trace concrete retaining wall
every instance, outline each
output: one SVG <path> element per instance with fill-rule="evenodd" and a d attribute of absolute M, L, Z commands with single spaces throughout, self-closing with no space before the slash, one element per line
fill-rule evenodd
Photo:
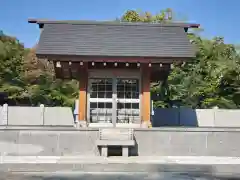
<path fill-rule="evenodd" d="M 198 129 L 191 128 L 187 129 L 181 128 L 182 129 L 174 128 L 170 129 L 166 128 L 168 129 L 145 131 L 136 131 L 136 140 L 138 144 L 138 152 L 140 156 L 147 156 L 151 155 L 162 156 L 239 156 L 240 150 L 240 146 L 237 139 L 240 134 L 240 131 L 230 130 L 226 129 L 224 130 L 212 129 L 208 129 L 196 128 Z"/>
<path fill-rule="evenodd" d="M 169 126 L 178 126 L 205 127 L 240 127 L 240 110 L 216 109 L 197 109 L 179 108 L 175 108 L 171 109 L 155 109 L 154 111 L 154 115 L 152 118 L 153 123 L 152 123 L 154 127 Z"/>
<path fill-rule="evenodd" d="M 148 156 L 233 156 L 238 157 L 240 153 L 240 147 L 239 143 L 240 129 L 222 128 L 154 128 L 150 129 L 136 129 L 135 132 L 136 146 L 131 151 L 131 155 Z M 73 155 L 88 156 L 99 156 L 99 150 L 95 144 L 95 142 L 98 137 L 98 129 L 84 129 L 78 130 L 72 129 L 46 129 L 48 128 L 40 129 L 30 129 L 4 128 L 2 127 L 0 131 L 0 155 L 27 156 L 69 156 Z"/>
<path fill-rule="evenodd" d="M 0 107 L 0 125 L 19 126 L 73 126 L 74 124 L 74 119 L 73 114 L 71 108 L 67 107 L 46 107 L 42 106 L 38 107 L 31 107 L 11 106 L 7 106 L 7 104 L 6 104 L 2 107 Z"/>

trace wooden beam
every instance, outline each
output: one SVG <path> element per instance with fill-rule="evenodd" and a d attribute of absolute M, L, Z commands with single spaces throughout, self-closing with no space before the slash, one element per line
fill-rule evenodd
<path fill-rule="evenodd" d="M 70 58 L 72 62 L 115 62 L 120 63 L 120 62 L 124 63 L 128 62 L 129 63 L 165 63 L 182 62 L 187 61 L 192 59 L 192 57 L 127 57 L 123 56 L 119 57 L 119 56 L 114 57 L 108 56 L 86 56 L 68 55 L 41 55 L 37 54 L 37 57 L 40 58 L 48 59 L 52 61 L 57 61 L 55 60 L 62 61 L 69 61 Z"/>

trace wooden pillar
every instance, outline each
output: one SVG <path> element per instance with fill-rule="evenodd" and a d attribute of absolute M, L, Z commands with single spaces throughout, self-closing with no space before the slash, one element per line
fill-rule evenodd
<path fill-rule="evenodd" d="M 148 123 L 150 121 L 151 109 L 151 105 L 150 88 L 150 81 L 151 67 L 150 67 L 146 64 L 144 64 L 141 69 L 142 77 L 142 104 L 141 108 L 142 112 L 142 120 L 144 123 Z"/>
<path fill-rule="evenodd" d="M 79 121 L 85 121 L 86 123 L 87 106 L 87 93 L 88 77 L 88 70 L 87 63 L 84 63 L 84 64 L 80 66 L 79 81 L 79 117 Z"/>

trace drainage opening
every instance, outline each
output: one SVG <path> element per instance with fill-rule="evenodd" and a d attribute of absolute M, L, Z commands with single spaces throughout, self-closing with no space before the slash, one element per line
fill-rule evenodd
<path fill-rule="evenodd" d="M 120 146 L 108 146 L 108 156 L 122 156 L 122 147 Z"/>

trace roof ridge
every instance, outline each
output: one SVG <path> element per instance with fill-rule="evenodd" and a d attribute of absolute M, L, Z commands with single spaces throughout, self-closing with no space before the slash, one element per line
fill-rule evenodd
<path fill-rule="evenodd" d="M 201 25 L 193 23 L 175 22 L 160 22 L 162 23 L 156 22 L 150 22 L 152 23 L 146 22 L 128 22 L 110 21 L 103 21 L 85 20 L 55 20 L 37 19 L 29 19 L 28 22 L 31 23 L 35 23 L 40 25 L 47 24 L 63 24 L 82 25 L 109 25 L 120 26 L 118 25 L 125 26 L 132 26 L 136 25 L 147 26 L 171 26 L 178 27 L 193 28 L 197 28 Z"/>

